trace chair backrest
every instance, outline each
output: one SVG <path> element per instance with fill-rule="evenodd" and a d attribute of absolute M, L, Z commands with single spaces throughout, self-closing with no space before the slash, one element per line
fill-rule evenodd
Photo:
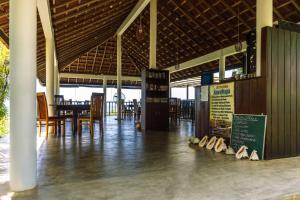
<path fill-rule="evenodd" d="M 133 99 L 133 101 L 134 111 L 137 112 L 138 110 L 138 104 L 137 99 Z"/>
<path fill-rule="evenodd" d="M 54 99 L 55 104 L 64 104 L 64 96 L 62 95 L 56 95 L 55 94 Z"/>
<path fill-rule="evenodd" d="M 37 92 L 37 97 L 38 111 L 38 115 L 39 119 L 44 119 L 44 120 L 48 119 L 48 106 L 46 96 L 44 92 L 39 92 L 38 94 Z"/>
<path fill-rule="evenodd" d="M 103 106 L 104 94 L 102 93 L 92 93 L 90 107 L 90 115 L 92 119 L 97 119 L 101 120 L 103 117 Z"/>

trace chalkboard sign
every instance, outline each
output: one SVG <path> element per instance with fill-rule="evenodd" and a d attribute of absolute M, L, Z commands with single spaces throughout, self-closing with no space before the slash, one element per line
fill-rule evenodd
<path fill-rule="evenodd" d="M 266 116 L 264 115 L 258 115 L 238 114 L 234 114 L 233 117 L 232 125 L 231 144 L 232 148 L 237 152 L 238 151 L 240 147 L 244 145 L 248 147 L 248 151 L 249 157 L 253 150 L 256 150 L 259 157 L 259 159 L 264 159 L 264 148 L 265 140 L 266 120 Z"/>

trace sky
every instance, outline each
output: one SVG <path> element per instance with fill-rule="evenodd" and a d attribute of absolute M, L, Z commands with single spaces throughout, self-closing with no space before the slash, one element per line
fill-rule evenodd
<path fill-rule="evenodd" d="M 94 87 L 61 87 L 60 90 L 60 95 L 64 95 L 64 99 L 70 99 L 79 101 L 90 100 L 90 97 L 93 92 L 98 93 L 102 93 L 103 89 L 99 87 L 100 88 Z M 122 92 L 125 96 L 125 101 L 131 101 L 134 99 L 140 100 L 141 96 L 141 90 L 139 89 L 122 89 Z M 114 94 L 115 96 L 118 90 L 115 88 L 107 88 L 107 101 L 113 101 Z M 46 92 L 46 88 L 40 84 L 38 80 L 37 81 L 37 92 Z"/>
<path fill-rule="evenodd" d="M 64 99 L 70 99 L 80 101 L 89 100 L 92 93 L 95 92 L 102 93 L 103 89 L 102 88 L 90 87 L 72 87 L 74 88 L 66 87 L 61 87 L 60 90 L 60 94 L 64 95 Z M 139 89 L 122 89 L 122 92 L 125 96 L 125 101 L 133 101 L 131 100 L 136 99 L 139 101 L 141 97 L 141 90 Z M 185 87 L 183 88 L 172 88 L 172 97 L 179 98 L 183 100 L 187 99 L 186 98 L 186 89 Z M 117 89 L 115 88 L 108 88 L 107 91 L 107 101 L 113 101 L 113 96 L 117 94 Z M 40 84 L 38 80 L 37 81 L 36 85 L 37 87 L 37 92 L 46 92 L 46 88 Z M 194 89 L 193 87 L 189 87 L 189 99 L 194 99 Z"/>

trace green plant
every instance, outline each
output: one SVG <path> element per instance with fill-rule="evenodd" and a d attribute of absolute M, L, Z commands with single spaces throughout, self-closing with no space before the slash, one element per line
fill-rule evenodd
<path fill-rule="evenodd" d="M 0 42 L 0 137 L 8 133 L 8 125 L 7 120 L 8 122 L 7 112 L 7 108 L 5 104 L 7 99 L 8 99 L 8 88 L 9 78 L 8 80 L 9 74 L 9 61 L 8 63 L 9 52 L 7 48 Z"/>

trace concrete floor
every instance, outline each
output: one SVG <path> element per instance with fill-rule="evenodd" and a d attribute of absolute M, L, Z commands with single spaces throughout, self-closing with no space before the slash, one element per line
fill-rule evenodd
<path fill-rule="evenodd" d="M 187 137 L 193 133 L 193 128 L 189 123 L 183 122 L 180 127 L 172 128 L 169 133 L 159 132 L 153 132 L 145 134 L 135 130 L 133 121 L 123 120 L 119 126 L 114 118 L 108 118 L 105 124 L 105 135 L 101 139 L 96 132 L 94 139 L 90 139 L 87 129 L 81 138 L 73 138 L 69 132 L 66 137 L 52 137 L 41 146 L 38 162 L 38 187 L 30 191 L 13 194 L 12 199 L 118 199 L 140 200 L 145 199 L 244 199 L 280 199 L 293 194 L 300 194 L 300 157 L 286 159 L 267 161 L 251 162 L 246 160 L 238 161 L 232 156 L 221 154 L 187 145 Z M 291 197 L 286 199 L 297 199 Z"/>

